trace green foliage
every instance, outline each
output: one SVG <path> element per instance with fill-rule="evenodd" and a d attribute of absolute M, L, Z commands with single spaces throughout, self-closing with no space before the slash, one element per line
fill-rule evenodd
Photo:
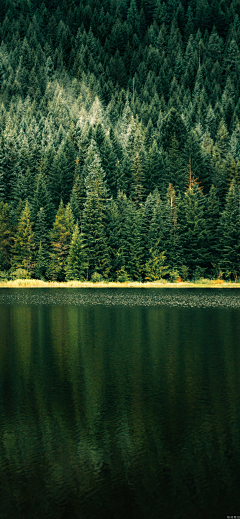
<path fill-rule="evenodd" d="M 145 269 L 145 277 L 146 281 L 155 281 L 160 279 L 167 275 L 169 271 L 167 266 L 164 266 L 164 261 L 165 263 L 166 258 L 164 254 L 164 251 L 159 254 L 158 250 L 156 250 L 150 249 L 150 256 L 146 264 Z"/>
<path fill-rule="evenodd" d="M 88 266 L 86 250 L 85 251 L 84 235 L 79 232 L 78 223 L 74 230 L 69 250 L 69 254 L 67 258 L 65 269 L 66 275 L 66 280 L 68 281 L 73 280 L 77 280 L 81 281 L 87 278 L 87 274 Z"/>
<path fill-rule="evenodd" d="M 10 226 L 10 212 L 8 203 L 4 204 L 1 200 L 0 205 L 0 269 L 3 270 L 8 269 L 10 265 L 11 249 L 12 239 L 11 234 L 12 234 Z"/>
<path fill-rule="evenodd" d="M 124 283 L 124 282 L 128 282 L 130 280 L 129 276 L 124 267 L 120 267 L 122 268 L 116 272 L 116 281 Z"/>
<path fill-rule="evenodd" d="M 197 266 L 202 267 L 206 260 L 207 251 L 206 248 L 206 238 L 207 234 L 206 227 L 206 222 L 204 216 L 204 197 L 196 181 L 192 180 L 182 200 L 181 205 L 180 225 L 181 231 L 181 240 L 183 251 L 184 262 L 188 265 L 190 275 L 192 275 Z"/>
<path fill-rule="evenodd" d="M 29 279 L 31 277 L 29 272 L 30 271 L 22 268 L 17 268 L 16 270 L 12 270 L 10 276 L 12 280 L 23 279 Z"/>
<path fill-rule="evenodd" d="M 91 277 L 91 282 L 96 283 L 101 283 L 103 280 L 104 279 L 102 275 L 98 272 L 94 272 Z"/>
<path fill-rule="evenodd" d="M 176 283 L 179 278 L 179 271 L 176 269 L 172 269 L 174 270 L 169 271 L 169 281 L 174 283 L 175 281 Z"/>
<path fill-rule="evenodd" d="M 235 279 L 239 276 L 240 270 L 240 239 L 239 216 L 239 191 L 234 180 L 233 179 L 230 186 L 227 194 L 225 206 L 220 219 L 218 231 L 219 235 L 219 243 L 220 267 L 225 276 L 230 276 Z"/>
<path fill-rule="evenodd" d="M 0 271 L 0 282 L 3 282 L 8 281 L 9 278 L 8 271 Z"/>
<path fill-rule="evenodd" d="M 220 267 L 233 278 L 238 266 L 227 251 L 237 226 L 237 201 L 232 202 L 233 221 L 230 217 L 230 186 L 234 185 L 236 200 L 240 182 L 240 98 L 239 2 L 212 2 L 208 0 L 159 2 L 152 0 L 110 3 L 103 1 L 101 8 L 87 0 L 50 2 L 39 7 L 36 2 L 17 0 L 1 4 L 0 95 L 0 270 L 23 268 L 33 275 L 62 280 L 67 276 L 81 276 L 91 278 L 95 271 L 105 278 L 114 279 L 126 275 L 130 279 L 144 279 L 146 264 L 152 276 L 157 275 L 157 259 L 165 250 L 170 271 L 178 270 L 182 278 L 195 277 L 198 269 L 206 269 L 206 275 L 219 272 Z M 88 269 L 80 274 L 77 266 L 77 245 L 80 236 L 87 256 Z M 66 272 L 74 226 L 78 222 L 79 228 L 75 258 L 71 264 L 72 274 Z M 193 175 L 201 187 L 191 186 Z M 236 256 L 236 245 L 232 246 L 232 257 Z"/>
<path fill-rule="evenodd" d="M 14 239 L 12 261 L 12 265 L 11 270 L 12 272 L 18 269 L 23 269 L 30 274 L 33 272 L 34 266 L 34 233 L 32 227 L 30 208 L 28 201 L 27 201 L 19 219 L 16 233 L 13 239 Z"/>
<path fill-rule="evenodd" d="M 68 206 L 64 209 L 63 201 L 61 200 L 52 229 L 50 232 L 50 252 L 49 263 L 46 274 L 48 278 L 54 281 L 64 281 L 65 277 L 65 270 L 67 258 L 71 241 L 72 234 L 73 228 L 73 219 L 70 207 Z"/>
<path fill-rule="evenodd" d="M 105 226 L 106 213 L 107 193 L 106 185 L 104 179 L 104 173 L 101 167 L 99 159 L 92 147 L 89 159 L 88 171 L 89 172 L 85 182 L 87 195 L 83 213 L 82 227 L 86 240 L 86 249 L 87 259 L 89 266 L 89 274 L 91 277 L 94 272 L 99 272 L 103 277 L 107 278 L 110 270 L 110 260 L 107 241 Z"/>
<path fill-rule="evenodd" d="M 35 276 L 37 279 L 41 279 L 44 280 L 47 267 L 45 252 L 41 242 L 40 243 L 36 259 Z"/>

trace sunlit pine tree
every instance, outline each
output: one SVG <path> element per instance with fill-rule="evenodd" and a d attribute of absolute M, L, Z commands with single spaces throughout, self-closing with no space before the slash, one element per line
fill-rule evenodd
<path fill-rule="evenodd" d="M 109 196 L 104 179 L 105 175 L 101 165 L 99 157 L 93 144 L 89 149 L 86 161 L 88 174 L 85 181 L 86 193 L 86 201 L 84 206 L 82 222 L 82 230 L 85 235 L 86 245 L 87 260 L 89 264 L 89 268 L 88 277 L 90 278 L 94 272 L 101 274 L 104 278 L 108 277 L 110 270 L 110 259 L 105 227 L 106 213 L 106 204 Z"/>

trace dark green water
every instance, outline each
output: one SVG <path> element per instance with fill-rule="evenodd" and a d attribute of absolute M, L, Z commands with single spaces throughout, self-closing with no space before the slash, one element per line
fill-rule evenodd
<path fill-rule="evenodd" d="M 166 519 L 219 519 L 240 513 L 240 290 L 230 289 L 0 289 L 0 519 L 65 519 Z"/>

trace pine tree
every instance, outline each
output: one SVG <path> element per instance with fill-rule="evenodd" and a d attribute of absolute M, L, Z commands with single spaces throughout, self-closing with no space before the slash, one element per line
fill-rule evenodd
<path fill-rule="evenodd" d="M 5 195 L 6 191 L 5 184 L 5 175 L 4 171 L 5 165 L 5 159 L 3 150 L 0 143 L 0 201 L 5 201 Z"/>
<path fill-rule="evenodd" d="M 34 233 L 32 229 L 31 215 L 30 208 L 28 201 L 27 201 L 23 210 L 20 217 L 18 224 L 16 233 L 14 237 L 14 243 L 12 251 L 12 271 L 21 268 L 27 271 L 31 275 L 34 269 L 34 250 L 35 246 L 34 241 Z"/>
<path fill-rule="evenodd" d="M 117 201 L 111 200 L 108 204 L 106 210 L 106 233 L 111 266 L 111 278 L 115 278 L 114 277 L 119 268 L 119 229 L 120 217 L 118 209 Z"/>
<path fill-rule="evenodd" d="M 36 258 L 35 277 L 42 279 L 44 279 L 48 265 L 49 251 L 50 244 L 49 243 L 49 238 L 48 227 L 45 212 L 43 208 L 41 207 L 37 214 L 34 225 L 34 235 Z"/>
<path fill-rule="evenodd" d="M 163 225 L 162 202 L 158 190 L 156 189 L 153 194 L 149 195 L 144 205 L 144 209 L 142 219 L 142 228 L 144 247 L 144 260 L 145 264 L 144 269 L 144 276 L 147 281 L 153 281 L 162 278 L 167 272 L 167 267 L 163 266 L 166 259 L 165 254 L 162 248 L 163 246 L 162 240 L 163 232 Z"/>
<path fill-rule="evenodd" d="M 88 174 L 85 183 L 87 196 L 84 208 L 82 222 L 82 229 L 86 239 L 86 246 L 87 260 L 89 264 L 89 279 L 95 271 L 104 277 L 108 277 L 110 270 L 110 260 L 106 235 L 105 223 L 106 213 L 106 206 L 108 194 L 104 178 L 104 174 L 99 158 L 93 147 L 89 150 L 88 163 Z"/>
<path fill-rule="evenodd" d="M 46 261 L 46 256 L 43 248 L 41 242 L 40 243 L 36 258 L 36 263 L 35 270 L 34 274 L 36 279 L 46 280 L 45 279 L 45 275 L 47 266 Z"/>
<path fill-rule="evenodd" d="M 227 169 L 227 161 L 228 147 L 229 135 L 223 118 L 220 122 L 217 134 L 217 137 L 215 145 L 212 156 L 212 162 L 215 170 L 214 175 L 213 181 L 217 188 L 222 203 L 223 202 L 226 192 L 228 174 Z"/>
<path fill-rule="evenodd" d="M 139 152 L 137 152 L 135 156 L 132 160 L 131 173 L 132 171 L 131 193 L 132 199 L 140 204 L 144 196 L 145 192 L 144 183 L 145 185 L 145 179 L 143 167 L 143 158 Z"/>
<path fill-rule="evenodd" d="M 173 186 L 174 184 L 175 189 L 182 191 L 186 188 L 187 174 L 187 165 L 184 160 L 180 151 L 180 147 L 175 135 L 176 134 L 172 137 L 170 145 L 168 149 L 168 153 L 166 158 L 167 182 L 167 186 L 170 182 Z"/>
<path fill-rule="evenodd" d="M 174 137 L 174 134 L 180 148 L 185 145 L 187 133 L 185 125 L 181 117 L 175 108 L 171 108 L 170 110 L 163 120 L 160 130 L 161 132 L 161 142 L 164 150 L 168 151 Z"/>
<path fill-rule="evenodd" d="M 31 212 L 33 221 L 35 221 L 38 213 L 41 208 L 44 210 L 46 221 L 46 225 L 45 232 L 48 231 L 53 222 L 54 211 L 54 207 L 52 203 L 49 191 L 48 191 L 46 179 L 45 179 L 43 174 L 41 172 L 38 174 L 36 186 L 33 197 L 32 202 L 32 210 Z"/>
<path fill-rule="evenodd" d="M 117 203 L 119 215 L 119 235 L 118 264 L 118 271 L 122 268 L 124 269 L 130 278 L 135 280 L 142 279 L 144 271 L 144 243 L 142 229 L 142 212 L 141 208 L 137 210 L 136 206 L 131 199 L 127 199 L 126 195 L 121 192 L 118 193 Z"/>
<path fill-rule="evenodd" d="M 207 247 L 207 254 L 208 258 L 207 265 L 208 272 L 213 274 L 214 278 L 218 273 L 219 269 L 218 266 L 219 262 L 218 241 L 218 229 L 220 213 L 220 206 L 219 199 L 217 193 L 216 187 L 212 184 L 206 203 L 206 210 L 205 217 L 206 215 Z"/>
<path fill-rule="evenodd" d="M 79 232 L 78 224 L 76 224 L 72 237 L 72 240 L 70 245 L 69 254 L 67 258 L 65 269 L 66 275 L 66 281 L 75 280 L 83 281 L 86 277 L 87 272 L 88 268 L 87 256 L 85 248 L 84 237 L 83 233 Z"/>
<path fill-rule="evenodd" d="M 157 143 L 155 139 L 153 139 L 152 144 L 148 152 L 146 153 L 144 162 L 143 167 L 145 178 L 145 190 L 147 195 L 152 192 L 157 188 L 159 189 L 163 182 L 166 181 L 166 173 L 164 161 L 163 157 L 163 153 L 159 149 Z"/>
<path fill-rule="evenodd" d="M 0 270 L 8 270 L 10 263 L 11 245 L 12 241 L 10 223 L 10 209 L 8 204 L 1 201 L 0 204 Z"/>
<path fill-rule="evenodd" d="M 240 273 L 240 206 L 240 194 L 238 189 L 234 180 L 233 179 L 230 186 L 227 194 L 225 206 L 219 223 L 218 236 L 220 264 L 221 270 L 227 278 L 230 276 L 236 280 Z"/>
<path fill-rule="evenodd" d="M 49 279 L 59 281 L 64 281 L 65 277 L 65 267 L 71 241 L 72 222 L 73 218 L 71 213 L 68 208 L 64 209 L 63 201 L 61 200 L 52 229 L 50 232 L 50 254 L 49 263 L 46 275 Z"/>
<path fill-rule="evenodd" d="M 180 234 L 180 226 L 179 222 L 180 218 L 181 199 L 180 195 L 177 195 L 175 189 L 170 183 L 165 194 L 164 192 L 164 197 L 162 206 L 161 241 L 161 250 L 164 250 L 167 258 L 167 262 L 171 270 L 178 269 L 184 262 L 182 250 L 182 246 Z"/>
<path fill-rule="evenodd" d="M 188 173 L 190 172 L 189 170 L 191 167 L 192 174 L 201 184 L 204 188 L 204 192 L 208 192 L 210 188 L 210 172 L 207 160 L 205 158 L 200 145 L 198 141 L 197 132 L 193 130 L 191 130 L 188 135 L 184 149 L 183 156 L 185 160 L 185 164 L 188 166 Z"/>
<path fill-rule="evenodd" d="M 73 172 L 69 165 L 68 159 L 64 150 L 63 144 L 59 149 L 57 154 L 54 158 L 49 174 L 49 183 L 51 198 L 56 209 L 59 205 L 61 198 L 65 206 L 69 201 L 72 188 L 73 184 Z"/>
<path fill-rule="evenodd" d="M 150 249 L 150 257 L 147 262 L 145 268 L 145 280 L 148 281 L 155 281 L 160 279 L 164 277 L 168 272 L 168 267 L 164 265 L 166 258 L 166 257 L 163 250 L 160 254 L 158 250 L 159 249 L 152 250 L 154 249 Z"/>
<path fill-rule="evenodd" d="M 194 179 L 190 179 L 188 188 L 181 202 L 180 225 L 181 233 L 180 237 L 183 250 L 183 261 L 189 268 L 190 276 L 195 276 L 197 270 L 203 274 L 206 268 L 207 251 L 206 250 L 206 238 L 207 234 L 206 229 L 206 223 L 204 215 L 204 197 L 200 188 Z"/>

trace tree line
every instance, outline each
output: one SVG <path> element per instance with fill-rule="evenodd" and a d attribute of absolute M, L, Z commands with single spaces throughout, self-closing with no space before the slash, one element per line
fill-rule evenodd
<path fill-rule="evenodd" d="M 239 0 L 216 2 L 205 0 L 180 1 L 140 0 L 123 0 L 116 2 L 50 0 L 47 4 L 24 0 L 4 0 L 0 16 L 0 267 L 2 278 L 26 275 L 50 280 L 85 279 L 153 280 L 161 277 L 176 279 L 223 276 L 228 279 L 237 279 L 240 275 L 239 241 L 240 127 L 239 123 L 240 105 L 240 41 Z"/>

